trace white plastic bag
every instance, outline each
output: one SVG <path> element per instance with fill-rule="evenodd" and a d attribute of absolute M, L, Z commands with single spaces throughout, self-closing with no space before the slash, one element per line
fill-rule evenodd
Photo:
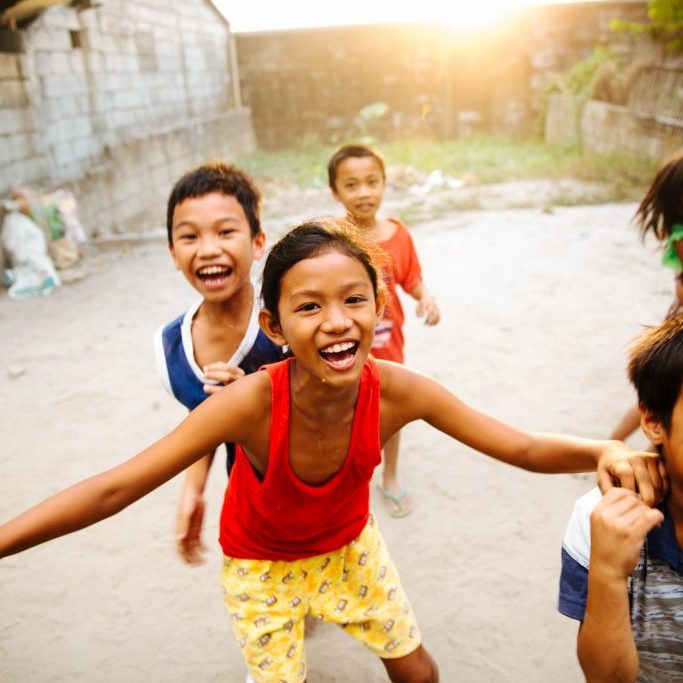
<path fill-rule="evenodd" d="M 40 294 L 48 294 L 61 284 L 53 263 L 48 255 L 47 244 L 42 230 L 29 217 L 18 211 L 18 206 L 13 202 L 5 202 L 5 208 L 8 212 L 3 220 L 2 229 L 2 244 L 12 267 L 3 274 L 3 283 L 10 287 L 8 294 L 11 298 L 20 299 L 28 298 Z"/>

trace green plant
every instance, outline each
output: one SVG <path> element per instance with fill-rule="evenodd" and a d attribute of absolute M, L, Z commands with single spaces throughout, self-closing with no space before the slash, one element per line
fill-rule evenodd
<path fill-rule="evenodd" d="M 640 194 L 650 181 L 657 166 L 654 162 L 619 153 L 607 155 L 588 154 L 577 148 L 548 144 L 536 139 L 524 139 L 478 134 L 459 139 L 442 141 L 415 139 L 405 139 L 382 144 L 381 148 L 389 166 L 408 166 L 427 174 L 439 168 L 444 175 L 460 179 L 468 177 L 477 185 L 517 180 L 552 179 L 572 178 L 583 181 L 604 183 L 613 188 L 617 198 Z M 335 148 L 329 145 L 317 144 L 309 137 L 303 147 L 275 152 L 258 151 L 239 159 L 237 163 L 251 173 L 264 189 L 273 183 L 283 187 L 293 186 L 302 188 L 327 187 L 326 163 Z"/>
<path fill-rule="evenodd" d="M 580 116 L 587 100 L 593 96 L 596 83 L 606 66 L 614 64 L 614 57 L 609 50 L 598 45 L 589 56 L 574 63 L 568 72 L 556 78 L 547 85 L 541 94 L 541 103 L 539 119 L 539 134 L 545 125 L 550 95 L 556 91 L 570 95 L 574 114 L 574 129 L 573 133 L 574 145 L 578 147 L 580 142 Z"/>
<path fill-rule="evenodd" d="M 635 34 L 649 33 L 655 41 L 661 42 L 668 51 L 675 52 L 683 52 L 683 3 L 679 0 L 648 0 L 648 23 L 628 22 L 614 19 L 610 26 L 615 30 L 626 31 Z"/>
<path fill-rule="evenodd" d="M 560 92 L 570 96 L 574 109 L 575 119 L 574 144 L 578 147 L 579 137 L 579 118 L 584 105 L 593 95 L 595 84 L 605 66 L 614 62 L 614 57 L 608 49 L 597 46 L 589 56 L 576 62 L 566 73 L 556 77 L 545 85 L 540 94 L 540 100 L 537 135 L 542 137 L 545 126 L 550 97 L 553 93 Z"/>
<path fill-rule="evenodd" d="M 376 142 L 375 138 L 378 127 L 388 111 L 388 104 L 381 102 L 376 102 L 363 107 L 353 120 L 360 137 L 358 138 L 359 142 L 366 144 L 373 144 Z"/>
<path fill-rule="evenodd" d="M 595 79 L 596 75 L 603 64 L 609 60 L 613 59 L 613 56 L 609 50 L 603 47 L 599 46 L 594 48 L 593 52 L 587 57 L 575 63 L 566 74 L 558 80 L 559 89 L 573 95 L 576 101 L 582 104 L 590 97 Z"/>

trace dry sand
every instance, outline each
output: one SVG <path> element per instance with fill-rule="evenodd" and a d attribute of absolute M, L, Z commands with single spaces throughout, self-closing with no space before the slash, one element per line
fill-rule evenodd
<path fill-rule="evenodd" d="M 413 228 L 428 285 L 438 297 L 444 319 L 436 329 L 422 326 L 407 303 L 407 363 L 440 379 L 467 402 L 521 427 L 602 437 L 634 398 L 624 376 L 625 345 L 641 327 L 662 318 L 672 293 L 672 278 L 660 265 L 656 251 L 639 243 L 629 223 L 634 204 L 584 207 L 457 212 Z M 399 520 L 388 517 L 374 489 L 372 504 L 419 620 L 426 645 L 440 665 L 442 681 L 569 683 L 582 680 L 574 655 L 576 624 L 556 613 L 560 542 L 574 499 L 595 484 L 593 475 L 536 476 L 489 460 L 420 423 L 405 429 L 400 471 L 417 501 L 413 515 Z M 155 373 L 151 342 L 154 329 L 189 307 L 196 295 L 172 267 L 162 239 L 95 252 L 85 261 L 89 276 L 46 297 L 19 302 L 0 296 L 1 472 L 0 519 L 5 519 L 73 482 L 114 465 L 169 430 L 185 413 L 161 388 Z M 225 474 L 215 466 L 208 491 L 207 564 L 189 569 L 174 554 L 172 537 L 180 477 L 112 519 L 0 563 L 0 682 L 7 683 L 55 681 L 244 681 L 243 666 L 221 602 L 217 524 Z M 323 624 L 307 642 L 311 683 L 385 681 L 381 664 L 336 628 Z M 312 214 L 336 210 L 333 204 L 296 201 Z M 266 223 L 272 236 L 292 221 L 281 214 Z"/>

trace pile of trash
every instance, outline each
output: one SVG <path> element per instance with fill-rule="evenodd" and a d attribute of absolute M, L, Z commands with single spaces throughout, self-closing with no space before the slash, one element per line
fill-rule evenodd
<path fill-rule="evenodd" d="M 10 198 L 0 202 L 5 214 L 2 223 L 1 242 L 9 266 L 2 274 L 2 284 L 8 288 L 8 295 L 15 299 L 26 299 L 40 294 L 47 295 L 62 283 L 57 270 L 73 267 L 80 260 L 86 239 L 85 232 L 77 217 L 76 199 L 71 192 L 62 189 L 49 193 L 41 194 L 22 188 L 13 190 Z"/>

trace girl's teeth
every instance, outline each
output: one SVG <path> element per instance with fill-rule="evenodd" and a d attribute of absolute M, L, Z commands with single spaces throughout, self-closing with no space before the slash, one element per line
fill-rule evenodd
<path fill-rule="evenodd" d="M 326 348 L 323 352 L 330 353 L 339 353 L 350 349 L 353 347 L 353 343 L 349 342 L 348 343 L 338 344 Z"/>

